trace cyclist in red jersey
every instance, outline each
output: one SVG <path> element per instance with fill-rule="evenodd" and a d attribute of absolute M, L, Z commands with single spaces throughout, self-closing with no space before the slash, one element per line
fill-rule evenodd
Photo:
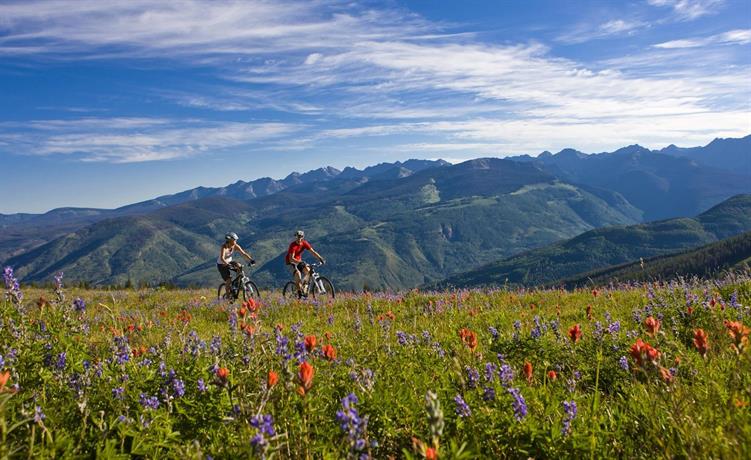
<path fill-rule="evenodd" d="M 325 261 L 312 247 L 304 238 L 304 233 L 301 229 L 295 232 L 295 240 L 289 246 L 285 261 L 294 277 L 295 282 L 298 288 L 298 292 L 302 292 L 303 283 L 307 281 L 309 273 L 309 266 L 303 262 L 301 256 L 304 251 L 309 250 L 323 265 Z"/>

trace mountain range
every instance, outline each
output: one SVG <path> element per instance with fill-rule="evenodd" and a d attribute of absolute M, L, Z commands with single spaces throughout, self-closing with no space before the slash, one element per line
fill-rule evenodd
<path fill-rule="evenodd" d="M 214 263 L 223 234 L 231 229 L 239 234 L 261 265 L 253 275 L 263 288 L 278 287 L 287 276 L 281 257 L 296 228 L 304 228 L 315 248 L 331 262 L 323 269 L 342 289 L 403 289 L 434 282 L 486 264 L 606 226 L 620 226 L 684 215 L 695 215 L 732 196 L 750 192 L 751 174 L 744 166 L 750 159 L 751 135 L 741 139 L 718 139 L 703 148 L 651 151 L 635 145 L 610 153 L 587 155 L 568 149 L 555 154 L 543 153 L 539 157 L 483 158 L 452 165 L 444 161 L 418 160 L 381 164 L 363 169 L 325 167 L 302 174 L 294 173 L 281 180 L 266 178 L 215 188 L 201 187 L 110 210 L 71 208 L 57 209 L 44 214 L 0 215 L 0 261 L 13 266 L 25 282 L 49 280 L 56 271 L 65 271 L 66 279 L 108 284 L 172 282 L 184 285 L 205 285 L 219 281 Z"/>

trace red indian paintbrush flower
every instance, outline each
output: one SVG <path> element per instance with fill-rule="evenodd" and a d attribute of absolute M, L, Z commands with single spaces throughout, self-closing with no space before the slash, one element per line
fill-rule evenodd
<path fill-rule="evenodd" d="M 651 316 L 650 316 L 645 319 L 644 323 L 648 334 L 653 337 L 658 333 L 661 326 L 661 322 L 657 319 Z"/>
<path fill-rule="evenodd" d="M 734 342 L 731 346 L 738 354 L 739 352 L 748 345 L 748 337 L 751 330 L 748 326 L 745 326 L 739 321 L 732 322 L 725 319 L 724 324 L 728 330 L 728 335 L 732 338 Z"/>
<path fill-rule="evenodd" d="M 322 351 L 323 351 L 325 357 L 331 361 L 332 361 L 337 358 L 336 357 L 336 350 L 332 345 L 328 344 L 327 344 L 322 347 Z"/>
<path fill-rule="evenodd" d="M 226 383 L 230 373 L 228 369 L 225 367 L 221 367 L 216 370 L 215 374 L 216 376 L 219 380 L 219 382 L 223 384 Z"/>
<path fill-rule="evenodd" d="M 547 374 L 548 378 L 548 380 L 553 381 L 554 381 L 557 379 L 557 375 L 555 371 L 553 370 L 549 370 Z"/>
<path fill-rule="evenodd" d="M 438 457 L 436 449 L 432 447 L 427 447 L 425 451 L 425 459 L 428 460 L 437 460 Z"/>
<path fill-rule="evenodd" d="M 699 328 L 694 330 L 694 334 L 693 343 L 698 352 L 704 357 L 710 347 L 708 340 L 708 335 L 703 329 Z"/>
<path fill-rule="evenodd" d="M 672 373 L 667 369 L 663 367 L 659 368 L 660 377 L 664 382 L 669 384 L 673 382 L 674 377 Z"/>
<path fill-rule="evenodd" d="M 315 372 L 313 366 L 307 362 L 303 362 L 299 367 L 298 377 L 301 385 L 298 389 L 298 393 L 302 390 L 301 394 L 304 395 L 312 386 L 314 374 Z"/>
<path fill-rule="evenodd" d="M 459 335 L 461 339 L 470 350 L 473 351 L 475 350 L 478 344 L 476 334 L 472 331 L 466 328 L 462 328 L 459 332 Z"/>
<path fill-rule="evenodd" d="M 317 342 L 317 340 L 315 335 L 309 335 L 311 336 L 306 336 L 304 339 L 305 347 L 308 352 L 312 351 L 315 347 Z"/>
<path fill-rule="evenodd" d="M 267 383 L 269 388 L 272 387 L 277 384 L 278 380 L 278 375 L 275 371 L 271 370 L 268 373 Z"/>
<path fill-rule="evenodd" d="M 10 373 L 9 371 L 5 371 L 5 372 L 0 373 L 0 393 L 4 391 L 5 386 L 10 377 Z"/>
<path fill-rule="evenodd" d="M 533 368 L 532 364 L 528 361 L 525 361 L 523 368 L 523 372 L 529 384 L 530 383 L 531 385 L 533 378 Z"/>
<path fill-rule="evenodd" d="M 571 327 L 568 331 L 568 335 L 570 338 L 572 342 L 576 343 L 581 339 L 582 335 L 581 328 L 579 324 L 575 324 L 575 325 Z"/>
<path fill-rule="evenodd" d="M 629 352 L 640 367 L 646 362 L 656 363 L 661 355 L 659 351 L 647 343 L 643 342 L 641 338 L 638 338 L 634 344 L 630 348 Z"/>

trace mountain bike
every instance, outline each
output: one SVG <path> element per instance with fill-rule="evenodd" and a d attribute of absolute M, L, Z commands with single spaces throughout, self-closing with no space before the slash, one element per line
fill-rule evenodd
<path fill-rule="evenodd" d="M 223 299 L 232 301 L 237 300 L 241 295 L 243 301 L 250 300 L 248 299 L 260 300 L 260 293 L 256 284 L 245 274 L 244 267 L 242 264 L 235 262 L 231 264 L 230 269 L 236 272 L 235 278 L 231 281 L 231 291 L 229 294 L 225 292 L 226 288 L 226 282 L 219 285 L 217 292 L 218 299 L 222 300 Z"/>
<path fill-rule="evenodd" d="M 317 263 L 315 264 L 307 264 L 309 271 L 307 282 L 303 283 L 303 287 L 302 291 L 298 291 L 297 284 L 293 281 L 288 282 L 283 289 L 283 298 L 291 298 L 294 294 L 298 298 L 304 298 L 310 295 L 314 298 L 328 298 L 333 300 L 335 297 L 335 289 L 331 281 L 320 274 L 314 269 L 324 264 Z"/>

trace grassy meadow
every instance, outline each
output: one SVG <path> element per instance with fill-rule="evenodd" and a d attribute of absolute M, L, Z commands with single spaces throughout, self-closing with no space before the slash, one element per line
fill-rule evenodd
<path fill-rule="evenodd" d="M 0 305 L 0 458 L 444 458 L 751 458 L 751 355 L 748 338 L 751 321 L 751 280 L 745 278 L 580 290 L 480 291 L 341 294 L 332 302 L 286 301 L 277 293 L 264 292 L 262 301 L 230 304 L 218 301 L 214 290 L 82 290 L 61 286 L 56 290 L 14 288 L 11 275 L 8 293 Z"/>

